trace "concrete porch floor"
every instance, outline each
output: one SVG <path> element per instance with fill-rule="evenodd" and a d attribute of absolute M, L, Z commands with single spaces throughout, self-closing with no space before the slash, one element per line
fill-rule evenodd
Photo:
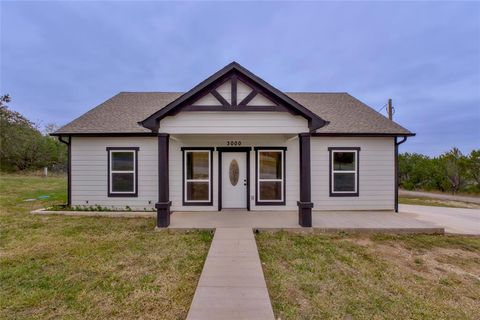
<path fill-rule="evenodd" d="M 327 232 L 348 231 L 352 232 L 356 231 L 369 232 L 426 233 L 444 233 L 444 229 L 430 222 L 417 220 L 403 213 L 395 213 L 392 211 L 314 211 L 312 215 L 313 229 Z M 170 229 L 210 229 L 223 227 L 234 228 L 240 228 L 245 227 L 259 229 L 311 230 L 312 229 L 300 227 L 298 223 L 298 211 L 249 211 L 241 210 L 224 210 L 220 212 L 183 212 L 178 211 L 171 214 L 171 220 Z"/>

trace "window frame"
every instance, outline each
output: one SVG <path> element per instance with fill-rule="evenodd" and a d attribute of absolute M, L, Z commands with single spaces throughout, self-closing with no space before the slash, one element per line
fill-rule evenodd
<path fill-rule="evenodd" d="M 214 147 L 181 147 L 182 155 L 182 202 L 183 206 L 213 206 L 213 155 Z M 187 180 L 187 173 L 186 169 L 187 163 L 186 159 L 189 152 L 208 152 L 209 156 L 209 179 L 191 179 Z M 209 190 L 209 196 L 208 200 L 187 200 L 187 182 L 196 182 L 209 182 L 208 192 Z"/>
<path fill-rule="evenodd" d="M 329 197 L 359 197 L 359 188 L 360 172 L 359 168 L 360 158 L 360 147 L 329 147 Z M 354 153 L 355 157 L 355 170 L 343 171 L 337 170 L 336 172 L 334 169 L 334 154 L 342 152 L 349 152 Z M 334 173 L 355 173 L 354 191 L 334 191 Z"/>
<path fill-rule="evenodd" d="M 108 197 L 138 197 L 138 155 L 139 147 L 106 147 L 107 155 L 107 193 Z M 124 171 L 116 171 L 112 170 L 112 152 L 129 152 L 133 153 L 134 157 L 134 170 Z M 134 179 L 133 187 L 134 191 L 113 191 L 112 189 L 113 185 L 112 180 L 112 173 L 133 173 Z"/>
<path fill-rule="evenodd" d="M 286 204 L 286 153 L 287 147 L 255 147 L 255 163 L 256 167 L 255 172 L 255 206 L 274 206 L 278 205 L 281 206 Z M 260 152 L 281 152 L 282 166 L 282 179 L 260 179 Z M 282 197 L 281 200 L 260 200 L 260 182 L 263 181 L 282 181 L 281 192 Z"/>

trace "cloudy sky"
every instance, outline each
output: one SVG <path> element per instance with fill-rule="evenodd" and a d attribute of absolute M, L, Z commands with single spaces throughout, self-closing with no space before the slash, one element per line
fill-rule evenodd
<path fill-rule="evenodd" d="M 64 124 L 120 91 L 185 91 L 234 59 L 279 89 L 286 91 L 301 91 L 348 92 L 377 110 L 383 107 L 390 96 L 396 109 L 395 120 L 418 134 L 402 146 L 401 151 L 420 152 L 435 156 L 456 145 L 464 152 L 480 147 L 480 3 L 434 3 L 428 2 L 382 3 L 226 3 L 94 2 L 1 2 L 1 72 L 0 93 L 9 93 L 14 100 L 9 106 L 41 124 L 53 123 Z"/>

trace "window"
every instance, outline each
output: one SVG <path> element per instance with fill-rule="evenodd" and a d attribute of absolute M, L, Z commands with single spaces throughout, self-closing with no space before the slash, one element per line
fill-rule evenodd
<path fill-rule="evenodd" d="M 124 197 L 137 197 L 137 158 L 138 148 L 119 148 L 107 147 L 108 157 L 108 196 L 113 197 L 113 196 Z"/>
<path fill-rule="evenodd" d="M 184 205 L 212 205 L 212 153 L 213 149 L 191 149 L 184 148 Z"/>
<path fill-rule="evenodd" d="M 257 181 L 256 192 L 257 190 L 256 201 L 257 205 L 285 205 L 285 172 L 285 162 L 284 160 L 285 148 L 256 148 L 257 154 Z"/>
<path fill-rule="evenodd" d="M 330 196 L 359 196 L 359 191 L 358 189 L 359 183 L 358 175 L 359 165 L 358 155 L 361 148 L 329 148 L 330 154 Z"/>

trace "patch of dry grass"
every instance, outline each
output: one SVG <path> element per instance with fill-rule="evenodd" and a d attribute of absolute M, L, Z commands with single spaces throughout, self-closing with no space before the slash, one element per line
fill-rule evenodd
<path fill-rule="evenodd" d="M 431 206 L 447 207 L 456 208 L 462 208 L 479 209 L 480 205 L 474 203 L 452 200 L 439 199 L 429 198 L 416 197 L 412 196 L 401 195 L 399 198 L 399 203 L 402 204 L 418 205 Z"/>
<path fill-rule="evenodd" d="M 105 319 L 110 318 L 135 319 L 185 319 L 212 237 L 209 232 L 182 233 L 154 232 L 154 220 L 142 218 L 137 219 L 59 216 L 38 216 L 29 214 L 30 210 L 65 201 L 66 178 L 52 177 L 48 178 L 2 175 L 0 182 L 0 318 L 22 319 L 71 318 Z M 49 200 L 24 202 L 28 198 L 35 198 L 40 195 L 50 195 Z"/>
<path fill-rule="evenodd" d="M 257 242 L 275 314 L 279 319 L 477 319 L 480 312 L 480 238 L 472 237 L 429 235 L 404 235 L 400 236 L 382 235 L 327 235 L 315 234 L 301 235 L 282 232 L 257 234 Z"/>

